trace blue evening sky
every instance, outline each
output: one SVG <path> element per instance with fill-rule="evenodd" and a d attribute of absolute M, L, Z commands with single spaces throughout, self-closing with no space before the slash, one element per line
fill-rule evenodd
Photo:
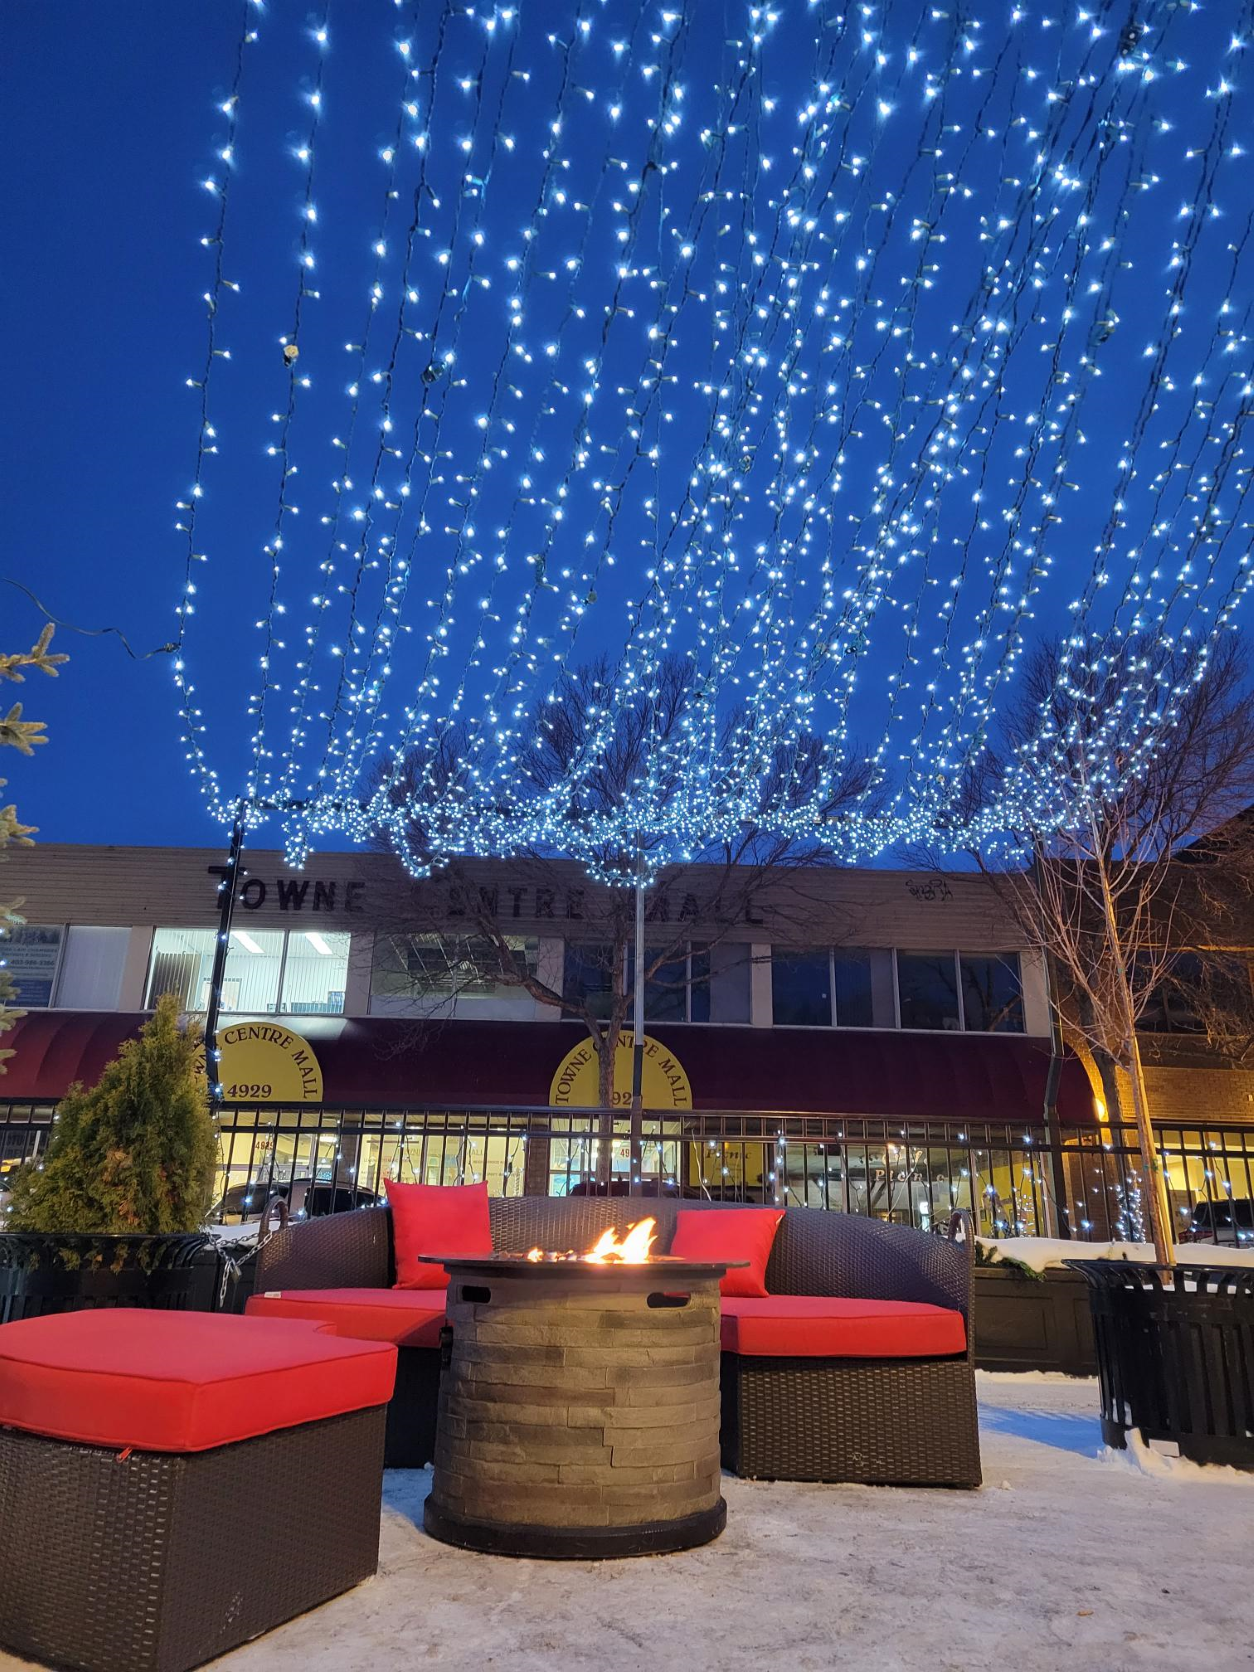
<path fill-rule="evenodd" d="M 1147 0 L 1145 32 L 1116 50 L 1127 5 L 978 4 L 962 37 L 941 8 L 909 0 L 856 8 L 782 0 L 754 80 L 725 132 L 749 11 L 736 0 L 522 0 L 521 8 L 461 5 L 266 1 L 246 54 L 222 274 L 241 288 L 222 292 L 209 410 L 220 452 L 206 459 L 194 549 L 206 552 L 187 652 L 209 760 L 232 794 L 245 782 L 277 501 L 272 442 L 292 388 L 278 340 L 291 326 L 302 249 L 314 254 L 302 303 L 297 393 L 283 559 L 266 736 L 280 748 L 291 726 L 304 623 L 318 617 L 298 788 L 324 752 L 315 714 L 344 688 L 332 650 L 359 623 L 347 687 L 394 668 L 354 735 L 363 753 L 397 733 L 409 692 L 435 669 L 425 640 L 438 618 L 450 622 L 448 670 L 423 699 L 435 712 L 464 675 L 464 712 L 477 712 L 546 551 L 530 629 L 543 643 L 534 672 L 514 662 L 505 690 L 529 702 L 562 663 L 611 643 L 658 554 L 676 566 L 647 618 L 678 647 L 716 654 L 709 603 L 782 622 L 774 650 L 742 652 L 745 687 L 772 693 L 812 611 L 865 580 L 867 552 L 888 553 L 888 600 L 870 624 L 833 628 L 860 683 L 848 700 L 837 671 L 826 691 L 855 736 L 909 758 L 926 701 L 926 650 L 942 649 L 953 702 L 969 641 L 987 639 L 981 676 L 994 673 L 1002 635 L 1058 632 L 1087 584 L 1117 496 L 1123 500 L 1103 555 L 1109 620 L 1186 623 L 1199 595 L 1176 585 L 1181 561 L 1214 563 L 1212 607 L 1234 572 L 1231 550 L 1189 547 L 1201 511 L 1248 368 L 1246 237 L 1254 194 L 1233 148 L 1250 133 L 1240 94 L 1246 6 L 1222 0 L 1193 14 Z M 194 473 L 210 251 L 224 116 L 245 7 L 239 0 L 5 0 L 0 9 L 0 353 L 5 375 L 0 427 L 6 534 L 1 570 L 81 627 L 119 626 L 141 654 L 173 638 L 188 543 L 173 526 Z M 60 632 L 63 675 L 12 688 L 49 727 L 47 748 L 1 761 L 20 811 L 49 841 L 195 843 L 222 839 L 185 761 L 169 657 L 133 661 L 116 640 Z M 766 371 L 746 377 L 720 430 L 710 389 L 739 306 Z M 0 586 L 4 648 L 34 639 L 43 618 L 23 595 Z M 386 364 L 395 317 L 392 454 L 379 461 L 380 397 L 368 374 Z M 645 503 L 676 509 L 695 479 L 700 512 L 666 548 Z M 640 396 L 654 321 L 666 339 L 666 410 Z M 303 145 L 322 59 L 322 101 L 308 223 Z M 641 172 L 656 118 L 670 114 L 663 188 Z M 798 136 L 826 120 L 811 184 L 796 181 Z M 574 462 L 589 364 L 599 355 L 586 458 Z M 922 438 L 948 398 L 967 403 L 930 453 Z M 352 507 L 367 506 L 357 609 L 349 603 L 358 557 Z M 331 440 L 352 433 L 352 490 L 331 492 L 345 457 Z M 1164 326 L 1183 250 L 1188 283 L 1174 327 Z M 436 86 L 405 66 L 427 64 L 449 12 Z M 1124 444 L 1141 422 L 1143 458 L 1125 483 Z M 1188 204 L 1221 207 L 1192 246 Z M 341 592 L 311 616 L 327 559 Z M 407 262 L 404 235 L 417 188 L 422 232 Z M 1023 216 L 1025 183 L 1047 152 L 1051 163 Z M 607 315 L 623 245 L 635 263 Z M 372 320 L 363 360 L 345 350 Z M 1190 405 L 1194 372 L 1214 405 Z M 384 256 L 374 257 L 390 178 Z M 394 175 L 379 156 L 400 135 Z M 516 286 L 526 324 L 509 325 Z M 1154 346 L 1179 331 L 1162 366 Z M 683 96 L 659 103 L 668 75 Z"/>

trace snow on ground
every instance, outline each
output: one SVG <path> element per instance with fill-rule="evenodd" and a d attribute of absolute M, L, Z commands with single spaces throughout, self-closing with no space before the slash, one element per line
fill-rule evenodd
<path fill-rule="evenodd" d="M 433 1542 L 420 1529 L 429 1472 L 391 1472 L 386 1478 L 380 1575 L 374 1581 L 216 1662 L 221 1672 L 398 1672 L 429 1666 L 445 1672 L 761 1672 L 776 1665 L 792 1672 L 992 1672 L 1154 1672 L 1193 1667 L 1218 1672 L 1254 1667 L 1254 1600 L 1249 1555 L 1254 1527 L 1254 1477 L 1187 1468 L 1183 1476 L 1147 1473 L 1133 1458 L 1101 1450 L 1095 1384 L 1058 1377 L 979 1375 L 985 1488 L 974 1493 L 725 1481 L 729 1528 L 715 1544 L 682 1555 L 608 1563 L 546 1563 L 475 1556 Z M 21 1664 L 0 1654 L 3 1672 Z M 307 1513 L 297 1492 L 292 1514 Z"/>

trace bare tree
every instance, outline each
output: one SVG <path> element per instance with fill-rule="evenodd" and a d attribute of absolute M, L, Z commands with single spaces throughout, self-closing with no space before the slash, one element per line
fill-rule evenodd
<path fill-rule="evenodd" d="M 1043 647 L 1028 663 L 1019 700 L 1006 716 L 1003 754 L 984 768 L 972 787 L 972 803 L 990 803 L 1014 773 L 1051 810 L 1014 832 L 1016 854 L 1030 853 L 1032 863 L 998 860 L 987 847 L 974 856 L 1015 918 L 1027 944 L 1040 949 L 1056 972 L 1064 1030 L 1090 1049 L 1100 1069 L 1112 1115 L 1120 1113 L 1117 1069 L 1127 1075 L 1157 1261 L 1170 1265 L 1175 1253 L 1171 1217 L 1154 1137 L 1137 1032 L 1148 1007 L 1171 979 L 1182 948 L 1198 944 L 1199 866 L 1195 845 L 1254 799 L 1254 706 L 1247 655 L 1234 635 L 1219 640 L 1204 678 L 1187 686 L 1157 746 L 1108 789 L 1110 754 L 1103 728 L 1108 702 L 1147 648 L 1130 642 L 1100 674 L 1073 670 L 1062 681 L 1058 649 Z M 1032 749 L 1044 714 L 1056 744 L 1049 752 Z M 1182 666 L 1169 673 L 1169 684 L 1183 681 Z"/>
<path fill-rule="evenodd" d="M 578 916 L 563 925 L 581 955 L 557 973 L 529 966 L 471 861 L 441 862 L 439 891 L 419 882 L 395 900 L 393 936 L 400 942 L 419 935 L 433 954 L 444 998 L 487 985 L 512 988 L 583 1023 L 597 1056 L 599 1107 L 608 1112 L 615 1106 L 615 1050 L 631 1019 L 635 892 L 626 886 L 584 889 Z M 787 875 L 787 889 L 772 888 L 773 917 L 794 915 L 798 928 L 813 922 L 817 901 L 807 897 L 803 877 L 831 859 L 825 846 L 771 833 L 769 810 L 819 796 L 829 818 L 872 790 L 872 774 L 866 762 L 856 758 L 832 775 L 825 750 L 816 740 L 805 738 L 771 761 L 760 788 L 763 822 L 748 824 L 725 842 L 698 852 L 690 864 L 664 866 L 647 894 L 644 977 L 653 995 L 709 980 L 714 949 L 743 939 L 767 884 Z M 694 702 L 693 664 L 677 657 L 661 665 L 652 692 L 620 707 L 606 733 L 604 713 L 614 674 L 602 660 L 565 675 L 554 698 L 540 710 L 518 767 L 518 795 L 552 797 L 573 781 L 580 785 L 561 809 L 561 822 L 573 833 L 622 823 L 646 783 L 655 810 L 675 791 L 666 763 Z M 469 737 L 458 729 L 444 736 L 435 753 L 415 754 L 376 771 L 366 793 L 383 788 L 393 805 L 405 810 L 404 846 L 412 859 L 431 851 L 424 808 L 468 782 Z M 511 875 L 536 890 L 569 891 L 571 860 L 557 847 L 527 847 L 511 860 Z M 591 855 L 598 873 L 629 883 L 658 848 L 647 828 L 633 841 L 596 842 Z M 601 1163 L 607 1170 L 614 1122 L 607 1112 L 602 1124 Z M 571 770 L 588 756 L 592 734 L 598 735 L 591 769 Z M 688 960 L 694 944 L 701 954 L 696 971 Z M 455 899 L 455 917 L 449 923 L 448 900 Z"/>

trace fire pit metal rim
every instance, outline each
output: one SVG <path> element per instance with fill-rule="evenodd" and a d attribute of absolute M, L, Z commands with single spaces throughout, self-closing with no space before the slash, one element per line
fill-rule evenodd
<path fill-rule="evenodd" d="M 450 1272 L 527 1276 L 550 1279 L 577 1274 L 598 1278 L 621 1277 L 638 1273 L 641 1277 L 678 1278 L 696 1281 L 719 1279 L 728 1270 L 746 1266 L 748 1261 L 695 1262 L 668 1255 L 652 1256 L 646 1261 L 632 1262 L 610 1261 L 590 1261 L 581 1257 L 532 1261 L 523 1253 L 494 1253 L 490 1255 L 451 1255 L 425 1254 L 418 1257 L 422 1262 L 445 1266 Z"/>

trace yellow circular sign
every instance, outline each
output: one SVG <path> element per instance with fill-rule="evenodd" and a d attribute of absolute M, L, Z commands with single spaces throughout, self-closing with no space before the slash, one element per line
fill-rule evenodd
<path fill-rule="evenodd" d="M 220 1052 L 219 1075 L 225 1102 L 321 1103 L 323 1096 L 323 1076 L 314 1050 L 303 1037 L 274 1021 L 247 1021 L 219 1028 L 217 1037 Z M 204 1049 L 197 1055 L 203 1073 Z"/>
<path fill-rule="evenodd" d="M 646 1034 L 644 1040 L 642 1091 L 643 1107 L 647 1110 L 692 1110 L 691 1088 L 687 1075 L 674 1052 Z M 558 1107 L 599 1107 L 598 1062 L 590 1037 L 568 1052 L 559 1065 L 551 1083 L 549 1104 Z M 619 1033 L 615 1054 L 613 1106 L 628 1109 L 631 1103 L 633 1031 L 624 1030 Z"/>

